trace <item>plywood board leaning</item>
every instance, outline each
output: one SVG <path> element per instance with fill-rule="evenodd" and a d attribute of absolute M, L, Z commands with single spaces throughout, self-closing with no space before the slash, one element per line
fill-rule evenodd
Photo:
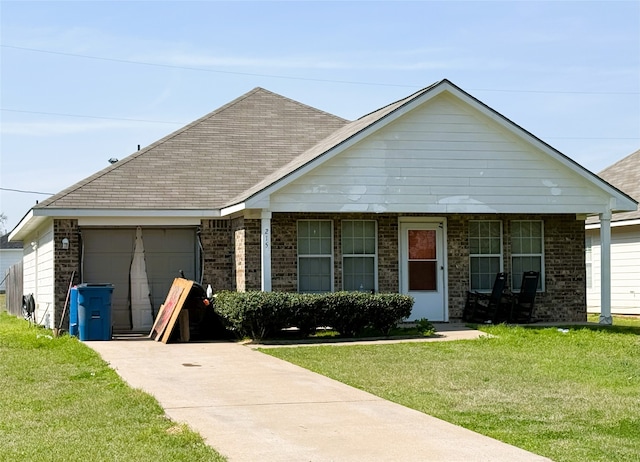
<path fill-rule="evenodd" d="M 193 282 L 182 278 L 175 278 L 171 287 L 161 310 L 160 309 L 149 336 L 156 341 L 161 341 L 166 344 L 170 337 L 182 308 L 193 286 Z"/>

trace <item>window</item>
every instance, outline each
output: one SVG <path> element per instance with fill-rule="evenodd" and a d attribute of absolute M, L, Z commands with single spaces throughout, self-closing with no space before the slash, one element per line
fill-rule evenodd
<path fill-rule="evenodd" d="M 544 279 L 543 264 L 544 260 L 543 249 L 543 221 L 512 221 L 511 226 L 512 266 L 512 286 L 513 290 L 519 291 L 522 280 L 523 273 L 527 271 L 536 271 L 540 273 L 540 277 L 538 285 L 538 291 L 544 290 L 543 283 Z"/>
<path fill-rule="evenodd" d="M 367 291 L 376 290 L 376 221 L 364 221 L 346 220 L 342 222 L 342 244 L 343 266 L 343 290 L 350 291 L 360 290 Z"/>
<path fill-rule="evenodd" d="M 332 292 L 332 247 L 332 222 L 328 220 L 300 220 L 298 224 L 297 246 L 298 250 L 298 291 L 302 293 Z"/>
<path fill-rule="evenodd" d="M 470 274 L 471 291 L 488 292 L 492 290 L 496 275 L 502 269 L 502 225 L 501 221 L 469 221 Z"/>

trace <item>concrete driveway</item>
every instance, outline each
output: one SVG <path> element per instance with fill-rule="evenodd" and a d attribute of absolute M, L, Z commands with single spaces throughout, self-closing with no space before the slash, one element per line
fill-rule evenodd
<path fill-rule="evenodd" d="M 86 343 L 95 350 L 131 385 L 154 395 L 173 421 L 185 423 L 202 435 L 209 444 L 232 461 L 312 461 L 316 462 L 385 461 L 500 461 L 509 462 L 550 460 L 391 402 L 267 355 L 245 345 L 229 342 L 164 344 L 145 339 L 132 338 Z M 476 331 L 462 332 L 451 330 L 439 340 L 477 337 Z"/>

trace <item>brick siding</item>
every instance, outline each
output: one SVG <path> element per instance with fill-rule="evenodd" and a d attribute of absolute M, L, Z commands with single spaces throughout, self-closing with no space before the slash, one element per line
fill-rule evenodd
<path fill-rule="evenodd" d="M 503 255 L 504 271 L 511 273 L 510 222 L 516 220 L 544 220 L 545 267 L 545 291 L 537 295 L 534 319 L 542 321 L 586 321 L 586 297 L 584 251 L 584 222 L 577 220 L 574 215 L 491 215 L 483 216 L 447 215 L 447 240 L 449 315 L 451 320 L 460 320 L 470 285 L 468 226 L 470 220 L 501 220 L 503 224 Z M 340 237 L 342 220 L 357 219 L 376 220 L 378 224 L 378 292 L 397 292 L 399 288 L 398 267 L 398 218 L 402 215 L 392 214 L 324 214 L 299 213 L 295 214 L 272 214 L 272 290 L 277 291 L 297 291 L 297 219 L 333 220 L 334 256 L 334 291 L 342 290 L 342 285 Z"/>
<path fill-rule="evenodd" d="M 584 250 L 584 222 L 575 219 L 575 215 L 489 215 L 483 216 L 447 215 L 447 239 L 449 314 L 451 320 L 460 320 L 469 287 L 469 260 L 468 233 L 470 220 L 501 220 L 503 224 L 503 255 L 504 271 L 511 273 L 510 223 L 514 220 L 533 220 L 540 219 L 544 221 L 545 268 L 545 291 L 537 295 L 534 319 L 542 321 L 584 321 L 586 317 L 586 296 Z M 297 219 L 333 220 L 334 264 L 334 291 L 342 290 L 341 220 L 376 220 L 378 235 L 378 292 L 399 292 L 399 279 L 398 214 L 364 214 L 274 213 L 271 221 L 272 291 L 297 292 Z M 203 258 L 204 284 L 211 284 L 214 290 L 261 290 L 261 232 L 260 219 L 247 219 L 241 217 L 228 220 L 202 220 L 200 234 L 204 252 Z M 77 220 L 54 220 L 55 260 L 55 326 L 59 324 L 72 272 L 76 271 L 75 284 L 79 281 L 80 264 L 78 227 Z M 62 250 L 61 240 L 66 237 L 70 242 L 69 250 Z"/>
<path fill-rule="evenodd" d="M 75 272 L 74 278 L 72 284 L 78 284 L 80 280 L 80 251 L 78 225 L 78 221 L 74 219 L 56 219 L 53 224 L 54 236 L 54 273 L 55 277 L 54 286 L 54 305 L 53 309 L 54 327 L 60 326 L 66 300 L 67 302 L 67 309 L 63 324 L 63 328 L 68 330 L 69 326 L 69 303 L 67 300 L 67 295 L 71 281 L 72 274 Z M 65 238 L 69 240 L 69 248 L 65 250 L 62 247 L 62 240 Z"/>
<path fill-rule="evenodd" d="M 231 245 L 232 241 L 231 224 L 230 220 L 202 220 L 200 230 L 200 237 L 203 249 L 203 283 L 206 287 L 209 283 L 214 291 L 218 291 L 222 289 L 235 290 L 235 284 L 233 278 L 233 253 Z"/>

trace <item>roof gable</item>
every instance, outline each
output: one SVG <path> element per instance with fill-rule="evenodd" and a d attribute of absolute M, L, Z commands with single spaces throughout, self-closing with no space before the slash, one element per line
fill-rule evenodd
<path fill-rule="evenodd" d="M 575 162 L 445 79 L 413 94 L 406 98 L 365 116 L 343 127 L 271 175 L 227 204 L 231 211 L 234 205 L 244 202 L 246 207 L 268 207 L 273 194 L 355 145 L 370 137 L 390 124 L 444 94 L 448 95 L 458 105 L 474 112 L 490 124 L 502 131 L 503 135 L 511 138 L 522 144 L 521 149 L 537 154 L 542 162 L 550 162 L 564 171 L 563 175 L 567 175 L 577 181 L 583 181 L 586 188 L 591 190 L 591 199 L 597 204 L 574 209 L 571 213 L 599 213 L 603 210 L 628 210 L 636 206 L 631 199 Z M 542 186 L 556 194 L 559 190 L 552 179 Z M 496 211 L 489 202 L 474 210 L 480 212 L 489 212 Z M 473 208 L 463 207 L 457 211 L 465 210 L 469 213 Z M 378 203 L 386 201 L 385 197 L 378 197 Z M 497 197 L 485 197 L 491 202 Z M 455 207 L 448 207 L 448 211 L 455 211 Z"/>
<path fill-rule="evenodd" d="M 447 92 L 443 92 L 398 117 L 273 193 L 269 204 L 272 211 L 348 212 L 483 213 L 590 213 L 607 210 L 610 196 L 591 182 L 516 135 L 477 109 L 464 103 Z"/>
<path fill-rule="evenodd" d="M 216 209 L 313 145 L 323 138 L 346 124 L 346 120 L 257 87 L 246 94 L 107 168 L 68 188 L 37 205 L 36 209 L 173 209 Z"/>

